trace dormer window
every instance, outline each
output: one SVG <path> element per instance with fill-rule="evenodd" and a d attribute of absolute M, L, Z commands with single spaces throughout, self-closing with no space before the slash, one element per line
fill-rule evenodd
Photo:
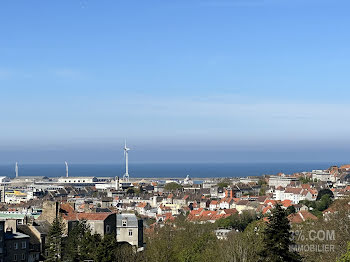
<path fill-rule="evenodd" d="M 125 227 L 127 226 L 127 220 L 122 220 L 122 226 Z"/>

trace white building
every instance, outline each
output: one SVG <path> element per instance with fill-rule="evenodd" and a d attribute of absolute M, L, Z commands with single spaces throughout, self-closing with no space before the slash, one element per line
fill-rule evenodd
<path fill-rule="evenodd" d="M 289 176 L 287 176 L 283 174 L 280 176 L 270 176 L 269 179 L 269 187 L 274 187 L 276 188 L 280 186 L 285 187 L 286 187 L 292 183 L 290 182 L 294 182 L 299 181 L 297 177 Z"/>
<path fill-rule="evenodd" d="M 190 177 L 191 176 L 187 175 L 183 182 L 183 185 L 193 185 L 194 183 Z"/>
<path fill-rule="evenodd" d="M 317 179 L 317 181 L 321 181 L 325 182 L 329 181 L 332 182 L 336 182 L 336 179 L 333 174 L 331 174 L 329 170 L 312 170 L 311 175 L 312 173 L 312 178 L 313 180 Z"/>
<path fill-rule="evenodd" d="M 65 184 L 94 184 L 98 182 L 98 179 L 95 177 L 61 177 L 58 179 L 58 183 Z"/>
<path fill-rule="evenodd" d="M 10 183 L 11 182 L 10 178 L 9 178 L 5 176 L 1 176 L 0 179 L 0 184 L 5 183 Z"/>

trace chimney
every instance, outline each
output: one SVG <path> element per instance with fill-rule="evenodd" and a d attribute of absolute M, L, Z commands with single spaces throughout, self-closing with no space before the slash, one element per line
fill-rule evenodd
<path fill-rule="evenodd" d="M 15 219 L 7 219 L 5 222 L 6 233 L 7 232 L 16 233 L 17 231 L 17 220 Z"/>

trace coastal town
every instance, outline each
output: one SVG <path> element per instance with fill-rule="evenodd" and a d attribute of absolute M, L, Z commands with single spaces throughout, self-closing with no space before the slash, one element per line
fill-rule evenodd
<path fill-rule="evenodd" d="M 347 198 L 350 194 L 350 165 L 333 166 L 328 169 L 288 174 L 281 173 L 254 177 L 230 178 L 218 178 L 195 180 L 188 176 L 183 179 L 164 179 L 150 178 L 144 179 L 130 178 L 126 169 L 127 176 L 111 178 L 105 177 L 70 177 L 67 170 L 66 176 L 56 178 L 50 177 L 26 177 L 18 175 L 18 167 L 16 164 L 16 178 L 10 178 L 6 176 L 0 177 L 1 190 L 0 221 L 0 251 L 1 261 L 44 261 L 47 238 L 53 219 L 60 217 L 64 226 L 64 234 L 68 235 L 75 222 L 85 220 L 93 232 L 100 235 L 115 234 L 117 242 L 129 244 L 137 252 L 143 252 L 146 247 L 144 237 L 165 225 L 171 223 L 181 216 L 187 221 L 194 224 L 217 223 L 233 216 L 239 216 L 247 212 L 263 219 L 268 216 L 278 203 L 283 209 L 290 210 L 288 218 L 291 224 L 297 224 L 309 220 L 317 220 L 334 211 L 327 206 L 320 210 L 313 208 L 311 203 L 320 200 L 320 192 L 329 192 L 334 200 Z M 217 227 L 214 233 L 218 239 L 225 239 L 229 233 L 237 229 L 229 226 Z"/>

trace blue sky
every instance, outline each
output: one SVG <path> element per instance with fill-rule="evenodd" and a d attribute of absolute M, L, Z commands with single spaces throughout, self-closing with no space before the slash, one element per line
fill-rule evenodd
<path fill-rule="evenodd" d="M 0 162 L 61 162 L 67 159 L 72 162 L 120 162 L 122 158 L 121 148 L 125 137 L 129 141 L 135 162 L 179 162 L 184 161 L 209 162 L 341 161 L 349 160 L 350 107 L 349 103 L 350 33 L 349 1 L 323 0 L 215 0 L 153 1 L 11 1 L 0 2 Z"/>

